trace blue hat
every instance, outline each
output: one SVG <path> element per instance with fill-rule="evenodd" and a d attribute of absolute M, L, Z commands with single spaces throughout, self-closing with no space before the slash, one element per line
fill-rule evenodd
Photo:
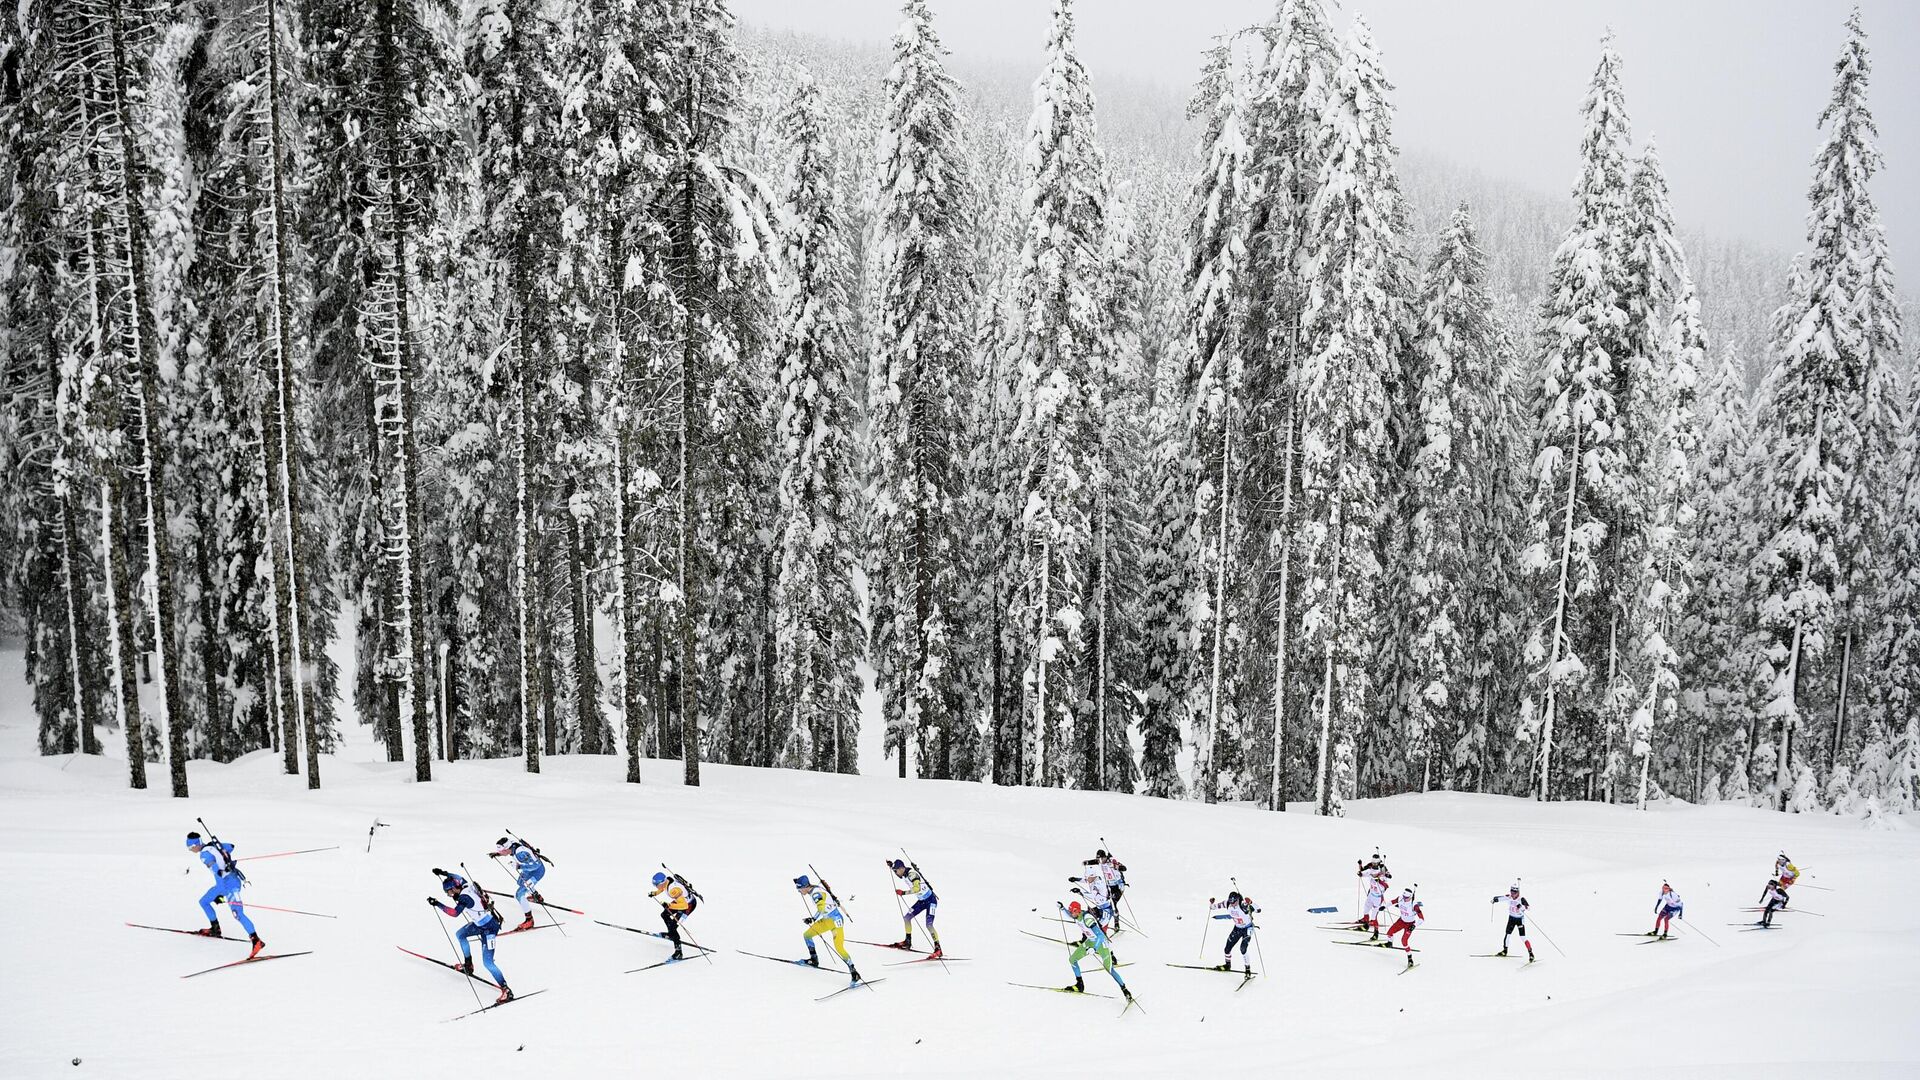
<path fill-rule="evenodd" d="M 891 868 L 896 870 L 905 869 L 905 864 L 899 859 L 893 859 L 890 864 Z"/>
<path fill-rule="evenodd" d="M 186 837 L 185 841 L 186 847 L 204 846 L 205 843 L 198 832 L 189 832 Z"/>
<path fill-rule="evenodd" d="M 665 884 L 668 879 L 667 875 L 662 872 L 655 872 L 652 876 L 651 881 L 653 885 L 658 886 Z"/>
<path fill-rule="evenodd" d="M 441 887 L 443 891 L 454 891 L 464 888 L 465 884 L 465 880 L 456 874 L 448 874 L 443 880 Z"/>
<path fill-rule="evenodd" d="M 803 875 L 793 879 L 796 888 L 808 888 L 811 884 L 807 876 Z"/>

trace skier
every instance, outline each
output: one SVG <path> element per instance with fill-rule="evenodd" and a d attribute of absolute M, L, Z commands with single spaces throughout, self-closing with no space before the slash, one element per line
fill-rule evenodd
<path fill-rule="evenodd" d="M 1490 902 L 1498 903 L 1504 900 L 1507 905 L 1507 922 L 1503 934 L 1502 949 L 1495 955 L 1504 957 L 1508 955 L 1508 938 L 1514 931 L 1520 933 L 1527 951 L 1529 964 L 1536 960 L 1525 926 L 1525 917 L 1529 907 L 1528 902 L 1521 894 L 1520 886 L 1517 882 L 1510 887 L 1505 897 L 1495 896 Z"/>
<path fill-rule="evenodd" d="M 1779 879 L 1770 879 L 1764 889 L 1760 900 L 1765 905 L 1762 918 L 1756 925 L 1771 928 L 1771 920 L 1776 910 L 1785 910 L 1788 906 L 1789 900 L 1786 883 Z"/>
<path fill-rule="evenodd" d="M 664 893 L 666 897 L 661 903 L 661 917 L 664 924 L 666 936 L 673 945 L 672 961 L 684 959 L 682 941 L 679 930 L 680 923 L 690 916 L 698 906 L 699 896 L 682 880 L 662 872 L 655 872 L 651 879 L 652 889 L 648 898 L 658 898 Z"/>
<path fill-rule="evenodd" d="M 1105 849 L 1098 849 L 1094 860 L 1089 860 L 1086 865 L 1098 866 L 1105 889 L 1106 907 L 1113 908 L 1118 904 L 1127 885 L 1125 878 L 1126 866 L 1118 861 Z"/>
<path fill-rule="evenodd" d="M 1369 941 L 1377 940 L 1379 936 L 1380 911 L 1386 903 L 1385 895 L 1390 885 L 1391 875 L 1383 866 L 1369 878 L 1359 926 L 1357 928 L 1370 930 Z"/>
<path fill-rule="evenodd" d="M 214 883 L 201 897 L 199 903 L 209 923 L 208 930 L 196 932 L 204 936 L 219 937 L 223 936 L 213 904 L 224 901 L 248 935 L 251 947 L 248 959 L 258 955 L 264 949 L 264 945 L 247 913 L 239 894 L 247 880 L 232 857 L 233 844 L 224 842 L 210 843 L 202 839 L 198 832 L 189 832 L 186 837 L 186 847 L 198 855 L 214 876 Z"/>
<path fill-rule="evenodd" d="M 1108 933 L 1117 933 L 1117 912 L 1112 905 L 1107 882 L 1095 859 L 1083 862 L 1083 871 L 1079 877 L 1070 876 L 1067 880 L 1075 885 L 1074 891 L 1081 896 L 1088 907 L 1102 923 Z"/>
<path fill-rule="evenodd" d="M 1232 926 L 1223 951 L 1223 962 L 1217 970 L 1230 971 L 1232 967 L 1231 957 L 1234 947 L 1238 944 L 1246 974 L 1252 974 L 1247 954 L 1254 925 L 1253 916 L 1260 910 L 1253 901 L 1236 890 L 1230 892 L 1224 903 L 1210 898 L 1210 909 L 1223 914 L 1213 914 L 1212 918 L 1231 920 Z"/>
<path fill-rule="evenodd" d="M 1381 856 L 1376 851 L 1371 860 L 1363 861 L 1357 860 L 1356 876 L 1360 878 L 1361 891 L 1362 897 L 1368 897 L 1373 893 L 1375 883 L 1391 878 L 1391 874 Z M 1360 931 L 1371 928 L 1377 933 L 1377 919 L 1370 920 L 1368 912 L 1363 912 L 1353 928 Z M 1377 913 L 1379 903 L 1372 903 L 1371 912 Z M 1383 899 L 1386 886 L 1382 883 L 1380 892 Z"/>
<path fill-rule="evenodd" d="M 1645 936 L 1666 939 L 1669 935 L 1671 919 L 1683 916 L 1683 901 L 1667 882 L 1663 882 L 1660 894 L 1656 900 L 1654 911 L 1656 918 L 1655 928 L 1647 932 Z"/>
<path fill-rule="evenodd" d="M 1097 955 L 1106 971 L 1113 979 L 1127 1000 L 1132 1001 L 1131 992 L 1117 971 L 1106 930 L 1092 910 L 1077 900 L 1062 907 L 1068 918 L 1079 926 L 1081 933 L 1080 940 L 1068 956 L 1076 982 L 1063 990 L 1080 993 L 1086 992 L 1080 962 L 1089 952 Z"/>
<path fill-rule="evenodd" d="M 914 918 L 924 915 L 925 925 L 933 947 L 928 959 L 940 959 L 944 954 L 934 925 L 938 899 L 916 866 L 910 868 L 903 860 L 895 858 L 888 863 L 892 873 L 905 888 L 895 887 L 895 896 L 913 896 L 913 905 L 903 915 L 904 937 L 894 947 L 908 950 L 912 949 L 912 931 Z"/>
<path fill-rule="evenodd" d="M 494 939 L 502 931 L 502 921 L 484 891 L 461 875 L 434 867 L 432 872 L 441 877 L 441 889 L 451 901 L 450 905 L 432 897 L 427 898 L 429 905 L 449 917 L 462 919 L 464 923 L 455 935 L 463 957 L 460 969 L 466 974 L 473 975 L 470 938 L 480 938 L 483 964 L 500 990 L 495 1004 L 506 1003 L 514 996 L 495 961 Z"/>
<path fill-rule="evenodd" d="M 808 926 L 802 937 L 809 954 L 806 964 L 816 968 L 820 966 L 814 941 L 815 937 L 831 934 L 833 948 L 847 968 L 853 984 L 863 981 L 845 947 L 844 926 L 845 916 L 831 893 L 821 886 L 816 886 L 806 875 L 794 878 L 794 886 L 814 912 L 802 919 Z"/>
<path fill-rule="evenodd" d="M 1798 869 L 1783 851 L 1777 856 L 1774 878 L 1779 881 L 1783 888 L 1790 888 L 1795 882 L 1800 873 Z"/>
<path fill-rule="evenodd" d="M 1411 956 L 1410 937 L 1412 932 L 1424 923 L 1424 914 L 1421 904 L 1417 901 L 1414 887 L 1407 887 L 1393 905 L 1397 918 L 1387 931 L 1385 947 L 1391 948 L 1395 934 L 1401 935 L 1401 946 L 1406 952 L 1407 966 L 1412 967 L 1414 962 Z"/>
<path fill-rule="evenodd" d="M 539 854 L 527 843 L 517 838 L 510 839 L 503 836 L 496 843 L 496 850 L 491 854 L 495 857 L 510 857 L 513 861 L 513 869 L 516 879 L 516 899 L 523 913 L 523 920 L 512 929 L 516 931 L 533 929 L 534 923 L 530 901 L 544 903 L 537 888 L 546 871 L 546 865 Z"/>

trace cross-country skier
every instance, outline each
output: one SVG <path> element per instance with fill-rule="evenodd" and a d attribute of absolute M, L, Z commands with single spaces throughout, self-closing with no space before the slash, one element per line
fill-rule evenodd
<path fill-rule="evenodd" d="M 480 939 L 483 964 L 499 988 L 496 1004 L 511 1000 L 514 996 L 495 961 L 494 940 L 502 930 L 502 921 L 486 895 L 477 885 L 459 874 L 436 868 L 432 872 L 441 877 L 441 887 L 451 905 L 429 896 L 428 904 L 448 917 L 463 919 L 463 924 L 455 936 L 462 954 L 461 970 L 469 976 L 474 972 L 469 940 L 476 937 Z"/>
<path fill-rule="evenodd" d="M 1788 907 L 1789 899 L 1785 883 L 1778 879 L 1770 879 L 1763 891 L 1761 902 L 1765 905 L 1762 918 L 1756 925 L 1770 928 L 1773 915 L 1778 910 L 1784 910 Z"/>
<path fill-rule="evenodd" d="M 1390 886 L 1391 875 L 1384 867 L 1380 867 L 1376 873 L 1367 879 L 1367 886 L 1359 928 L 1370 930 L 1369 940 L 1377 940 L 1379 936 L 1380 911 L 1386 903 L 1386 893 Z"/>
<path fill-rule="evenodd" d="M 201 897 L 199 903 L 209 923 L 209 929 L 196 933 L 213 937 L 223 936 L 213 904 L 223 901 L 248 935 L 251 944 L 250 959 L 262 952 L 264 945 L 247 913 L 239 894 L 247 880 L 232 857 L 233 843 L 210 843 L 202 839 L 198 832 L 189 832 L 186 838 L 186 846 L 197 854 L 213 875 L 214 883 Z"/>
<path fill-rule="evenodd" d="M 1414 889 L 1410 887 L 1404 890 L 1394 905 L 1397 917 L 1387 932 L 1387 946 L 1391 947 L 1394 934 L 1401 934 L 1401 946 L 1406 952 L 1407 966 L 1412 967 L 1414 962 L 1411 956 L 1410 937 L 1412 932 L 1424 922 L 1424 914 L 1421 904 L 1417 901 Z"/>
<path fill-rule="evenodd" d="M 1209 900 L 1211 910 L 1219 913 L 1212 918 L 1230 920 L 1232 925 L 1223 952 L 1223 962 L 1217 970 L 1230 971 L 1232 967 L 1232 954 L 1236 943 L 1239 947 L 1243 964 L 1248 974 L 1252 973 L 1247 954 L 1254 926 L 1253 916 L 1260 910 L 1250 897 L 1244 897 L 1238 890 L 1230 892 L 1225 901 Z"/>
<path fill-rule="evenodd" d="M 1370 860 L 1357 860 L 1356 876 L 1360 878 L 1362 898 L 1370 898 L 1376 883 L 1380 883 L 1380 896 L 1384 899 L 1385 880 L 1390 880 L 1391 874 L 1381 856 L 1376 852 Z M 1377 919 L 1370 916 L 1378 912 L 1379 902 L 1373 902 L 1369 911 L 1363 911 L 1353 929 L 1360 930 L 1372 929 L 1377 935 Z M 1363 905 L 1370 901 L 1363 899 Z"/>
<path fill-rule="evenodd" d="M 527 843 L 517 838 L 503 837 L 497 841 L 493 857 L 510 857 L 513 861 L 513 869 L 516 879 L 516 899 L 523 913 L 523 920 L 512 929 L 517 930 L 533 929 L 534 923 L 530 901 L 544 903 L 537 888 L 546 871 L 546 865 L 536 851 Z"/>
<path fill-rule="evenodd" d="M 1075 886 L 1074 891 L 1081 897 L 1088 908 L 1110 933 L 1117 932 L 1117 912 L 1112 903 L 1105 877 L 1095 860 L 1088 860 L 1083 865 L 1083 871 L 1079 877 L 1070 877 L 1066 879 Z"/>
<path fill-rule="evenodd" d="M 1507 922 L 1503 933 L 1502 948 L 1496 955 L 1504 957 L 1508 954 L 1508 937 L 1517 931 L 1521 936 L 1527 951 L 1529 963 L 1534 962 L 1535 956 L 1525 926 L 1525 917 L 1529 907 L 1528 901 L 1521 895 L 1520 884 L 1514 883 L 1505 896 L 1495 896 L 1490 902 L 1497 903 L 1504 900 L 1507 906 Z"/>
<path fill-rule="evenodd" d="M 700 897 L 682 881 L 664 872 L 655 872 L 651 879 L 652 889 L 648 898 L 660 898 L 664 892 L 666 898 L 658 901 L 662 904 L 661 915 L 667 937 L 673 945 L 672 960 L 684 959 L 682 941 L 678 926 L 695 911 Z"/>
<path fill-rule="evenodd" d="M 912 932 L 914 919 L 923 915 L 927 932 L 932 943 L 929 959 L 940 959 L 943 954 L 935 924 L 938 899 L 916 866 L 911 867 L 899 858 L 889 861 L 889 867 L 897 880 L 895 896 L 913 896 L 913 904 L 903 915 L 904 937 L 895 947 L 905 949 L 912 949 Z"/>
<path fill-rule="evenodd" d="M 1111 976 L 1127 1000 L 1132 1001 L 1131 992 L 1116 969 L 1106 930 L 1091 909 L 1077 900 L 1061 907 L 1069 919 L 1078 925 L 1082 936 L 1068 957 L 1075 979 L 1073 986 L 1062 989 L 1074 992 L 1085 992 L 1080 962 L 1090 952 L 1098 957 L 1107 973 Z"/>
<path fill-rule="evenodd" d="M 1669 883 L 1663 882 L 1660 893 L 1654 906 L 1654 913 L 1656 917 L 1654 929 L 1647 932 L 1645 936 L 1664 939 L 1669 936 L 1671 919 L 1683 916 L 1683 902 L 1678 893 L 1674 891 Z"/>
<path fill-rule="evenodd" d="M 1774 877 L 1784 887 L 1789 888 L 1795 883 L 1800 872 L 1786 853 L 1782 852 L 1777 856 Z"/>
<path fill-rule="evenodd" d="M 1104 887 L 1106 907 L 1112 908 L 1117 905 L 1127 885 L 1125 878 L 1126 866 L 1118 861 L 1106 849 L 1098 849 L 1094 859 L 1086 861 L 1085 865 L 1098 867 Z"/>
<path fill-rule="evenodd" d="M 795 888 L 812 909 L 813 914 L 802 919 L 808 926 L 802 937 L 809 954 L 807 964 L 814 967 L 820 966 L 814 941 L 815 937 L 830 934 L 833 948 L 847 968 L 853 983 L 859 983 L 861 978 L 845 947 L 844 926 L 845 917 L 837 902 L 825 888 L 811 882 L 807 876 L 803 875 L 794 879 Z"/>

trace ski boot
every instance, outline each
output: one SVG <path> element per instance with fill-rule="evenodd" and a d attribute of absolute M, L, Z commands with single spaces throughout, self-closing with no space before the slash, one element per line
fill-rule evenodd
<path fill-rule="evenodd" d="M 816 953 L 810 953 L 809 956 L 803 963 L 807 966 L 818 969 L 821 965 Z"/>
<path fill-rule="evenodd" d="M 1660 934 L 1659 934 L 1657 930 L 1651 930 L 1646 932 L 1643 936 L 1650 937 L 1654 937 L 1665 936 Z"/>
<path fill-rule="evenodd" d="M 514 995 L 510 988 L 503 983 L 500 987 L 500 992 L 494 1004 L 498 1005 L 513 1000 Z"/>
<path fill-rule="evenodd" d="M 676 945 L 670 959 L 672 961 L 679 961 L 685 958 L 682 950 L 680 946 Z"/>
<path fill-rule="evenodd" d="M 1081 993 L 1085 992 L 1083 977 L 1076 975 L 1074 985 L 1062 988 L 1066 992 Z"/>
<path fill-rule="evenodd" d="M 858 985 L 863 981 L 855 966 L 849 965 L 850 985 Z"/>
<path fill-rule="evenodd" d="M 1493 955 L 1499 957 L 1505 957 L 1509 955 L 1507 947 L 1503 947 L 1499 952 Z"/>
<path fill-rule="evenodd" d="M 1130 1004 L 1133 1000 L 1133 996 L 1129 988 L 1123 985 L 1120 987 L 1123 996 Z"/>
<path fill-rule="evenodd" d="M 252 959 L 258 956 L 264 949 L 264 943 L 257 933 L 250 934 L 251 950 L 247 959 Z"/>
<path fill-rule="evenodd" d="M 471 976 L 473 973 L 473 962 L 471 957 L 464 957 L 460 963 L 459 967 L 463 974 Z"/>
<path fill-rule="evenodd" d="M 1215 967 L 1214 970 L 1223 971 L 1231 971 L 1231 964 L 1230 960 Z"/>
<path fill-rule="evenodd" d="M 221 928 L 217 921 L 213 921 L 210 925 L 208 929 L 203 931 L 196 931 L 195 933 L 201 936 L 207 936 L 215 938 L 219 938 L 223 937 Z"/>
<path fill-rule="evenodd" d="M 942 947 L 936 944 L 927 958 L 929 960 L 938 960 L 942 959 L 944 955 Z"/>
<path fill-rule="evenodd" d="M 546 903 L 540 893 L 536 890 L 529 893 L 529 899 L 534 903 L 542 905 Z"/>
<path fill-rule="evenodd" d="M 1409 968 L 1415 966 L 1415 962 L 1409 951 L 1406 957 L 1406 966 Z"/>
<path fill-rule="evenodd" d="M 907 932 L 901 941 L 893 945 L 894 948 L 911 951 L 912 947 L 912 937 L 911 932 Z"/>
<path fill-rule="evenodd" d="M 1534 953 L 1529 949 L 1527 957 L 1528 964 L 1534 963 L 1537 959 Z"/>
<path fill-rule="evenodd" d="M 508 932 L 515 932 L 529 930 L 535 927 L 534 918 L 529 911 L 524 917 L 522 921 L 514 927 Z"/>

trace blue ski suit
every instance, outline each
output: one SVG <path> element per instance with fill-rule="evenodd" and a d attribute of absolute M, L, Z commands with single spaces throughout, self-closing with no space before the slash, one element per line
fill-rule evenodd
<path fill-rule="evenodd" d="M 251 938 L 257 932 L 246 911 L 239 895 L 246 882 L 245 876 L 238 868 L 231 855 L 234 845 L 222 842 L 218 844 L 208 843 L 202 845 L 198 855 L 214 876 L 214 883 L 202 896 L 199 902 L 205 916 L 210 924 L 217 924 L 218 920 L 214 907 L 215 901 L 223 899 L 236 919 Z"/>

